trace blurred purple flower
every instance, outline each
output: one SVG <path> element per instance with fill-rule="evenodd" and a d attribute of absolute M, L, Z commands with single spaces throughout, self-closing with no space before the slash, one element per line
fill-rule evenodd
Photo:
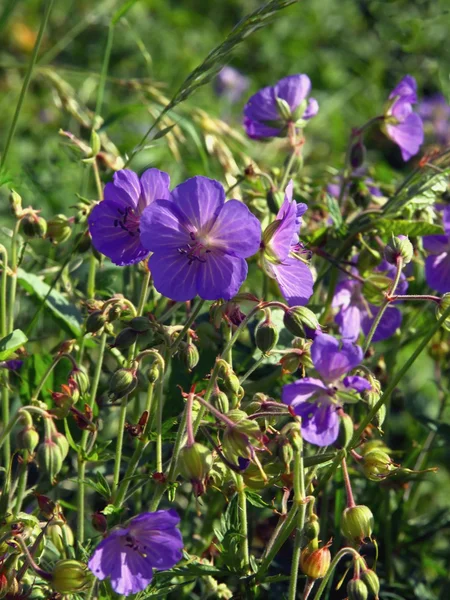
<path fill-rule="evenodd" d="M 348 276 L 343 276 L 337 284 L 333 299 L 332 306 L 339 309 L 335 319 L 342 337 L 350 341 L 356 341 L 361 331 L 367 336 L 375 318 L 379 311 L 379 307 L 369 304 L 362 294 L 362 283 Z M 381 341 L 391 337 L 402 323 L 402 315 L 400 310 L 390 305 L 383 315 L 373 337 L 374 342 Z M 397 268 L 384 259 L 374 271 L 378 274 L 383 274 L 393 279 Z M 408 288 L 408 283 L 403 272 L 396 290 L 397 294 L 404 294 Z M 356 268 L 352 268 L 353 273 L 357 273 Z"/>
<path fill-rule="evenodd" d="M 418 112 L 424 123 L 426 133 L 430 133 L 438 143 L 444 146 L 450 145 L 450 106 L 442 94 L 437 93 L 422 100 L 418 108 Z"/>
<path fill-rule="evenodd" d="M 353 174 L 357 183 L 362 185 L 366 187 L 371 196 L 376 197 L 383 197 L 383 194 L 372 178 L 368 177 L 363 177 L 363 174 L 357 171 L 354 171 Z M 326 188 L 328 193 L 338 199 L 340 194 L 341 185 L 342 179 L 342 175 L 338 175 L 333 178 Z M 344 198 L 347 195 L 353 182 L 352 180 L 347 183 L 344 194 Z"/>
<path fill-rule="evenodd" d="M 394 89 L 389 96 L 390 104 L 385 115 L 385 125 L 386 133 L 390 139 L 400 147 L 403 160 L 406 161 L 418 153 L 424 138 L 423 124 L 419 115 L 413 112 L 412 105 L 417 103 L 417 85 L 415 79 L 407 74 Z"/>
<path fill-rule="evenodd" d="M 116 264 L 120 266 L 129 265 L 145 259 L 149 251 L 143 247 L 140 241 L 140 220 L 143 210 L 156 199 L 167 199 L 170 194 L 169 190 L 170 180 L 169 175 L 156 169 L 147 169 L 140 178 L 132 170 L 124 169 L 115 173 L 112 182 L 106 184 L 104 191 L 104 200 L 95 206 L 90 215 L 88 221 L 93 245 L 97 251 L 107 256 Z"/>
<path fill-rule="evenodd" d="M 228 65 L 223 67 L 216 77 L 214 84 L 214 89 L 217 95 L 225 97 L 230 103 L 235 103 L 239 101 L 243 94 L 248 88 L 250 83 L 248 78 L 244 76 L 236 69 Z"/>
<path fill-rule="evenodd" d="M 353 369 L 359 365 L 363 357 L 363 352 L 361 348 L 348 341 L 340 342 L 332 336 L 325 334 L 321 334 L 316 337 L 311 347 L 311 356 L 314 366 L 320 377 L 316 378 L 307 377 L 290 384 L 285 385 L 282 390 L 282 401 L 292 408 L 293 412 L 302 418 L 302 435 L 306 441 L 319 446 L 326 446 L 334 443 L 338 437 L 339 429 L 339 418 L 337 412 L 348 396 L 370 389 L 370 383 L 361 376 L 345 376 Z"/>
<path fill-rule="evenodd" d="M 149 266 L 156 289 L 165 296 L 175 301 L 187 301 L 198 295 L 204 300 L 230 299 L 235 295 L 246 278 L 248 269 L 245 259 L 258 251 L 261 239 L 261 227 L 258 220 L 243 203 L 237 200 L 225 201 L 225 192 L 220 182 L 196 175 L 175 188 L 168 199 L 155 201 L 145 209 L 141 219 L 141 241 L 144 248 L 153 253 L 149 260 Z"/>
<path fill-rule="evenodd" d="M 99 580 L 103 580 L 110 576 L 112 587 L 117 594 L 122 594 L 126 596 L 140 592 L 148 586 L 153 576 L 153 569 L 167 570 L 171 568 L 181 560 L 183 544 L 181 533 L 176 527 L 180 519 L 174 509 L 143 513 L 133 518 L 127 525 L 116 528 L 97 546 L 88 563 L 89 568 Z"/>
<path fill-rule="evenodd" d="M 302 216 L 307 209 L 307 205 L 303 203 L 297 203 L 293 197 L 293 184 L 292 179 L 286 187 L 284 201 L 275 219 L 265 230 L 261 246 L 263 267 L 268 276 L 276 280 L 284 297 L 290 306 L 306 305 L 313 292 L 313 278 L 309 267 L 299 256 L 302 252 L 302 247 L 299 241 L 299 233 L 302 220 Z"/>
<path fill-rule="evenodd" d="M 298 127 L 304 126 L 306 121 L 315 116 L 319 109 L 317 101 L 313 98 L 307 99 L 311 88 L 309 76 L 302 74 L 286 76 L 274 86 L 265 87 L 251 97 L 244 108 L 244 125 L 247 135 L 253 139 L 262 139 L 286 136 L 289 123 L 297 124 Z"/>
<path fill-rule="evenodd" d="M 445 293 L 450 292 L 450 205 L 443 208 L 443 225 L 445 234 L 441 235 L 429 235 L 423 237 L 423 248 L 431 255 L 426 258 L 425 265 L 425 275 L 427 283 L 431 288 L 441 293 Z"/>
<path fill-rule="evenodd" d="M 0 363 L 0 368 L 4 368 L 12 371 L 16 371 L 20 369 L 21 368 L 23 364 L 23 360 L 17 359 L 10 359 L 12 360 L 2 361 Z"/>

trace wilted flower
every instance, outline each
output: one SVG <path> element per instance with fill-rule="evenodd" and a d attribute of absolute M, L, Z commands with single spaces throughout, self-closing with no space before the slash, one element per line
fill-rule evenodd
<path fill-rule="evenodd" d="M 239 101 L 243 94 L 249 88 L 249 79 L 241 74 L 238 70 L 226 64 L 221 70 L 216 77 L 214 84 L 214 89 L 217 95 L 225 97 L 230 103 L 235 103 Z"/>
<path fill-rule="evenodd" d="M 284 201 L 274 221 L 264 231 L 261 246 L 263 268 L 268 276 L 276 280 L 284 297 L 290 306 L 305 305 L 313 293 L 313 277 L 308 266 L 300 256 L 302 249 L 298 236 L 302 220 L 302 216 L 307 209 L 307 205 L 303 203 L 297 203 L 293 198 L 293 184 L 292 179 L 286 188 Z"/>
<path fill-rule="evenodd" d="M 126 596 L 140 592 L 148 586 L 153 576 L 153 569 L 165 570 L 171 568 L 181 560 L 183 544 L 181 533 L 176 527 L 180 519 L 174 509 L 143 513 L 135 517 L 125 526 L 121 526 L 111 531 L 109 535 L 98 545 L 88 563 L 89 568 L 100 581 L 110 576 L 112 588 L 115 592 Z"/>
<path fill-rule="evenodd" d="M 386 133 L 390 139 L 400 147 L 402 158 L 406 161 L 418 153 L 424 139 L 423 123 L 419 115 L 413 112 L 412 105 L 417 103 L 417 85 L 415 80 L 412 76 L 406 75 L 394 89 L 389 96 L 390 103 L 385 114 L 385 127 Z"/>
<path fill-rule="evenodd" d="M 116 264 L 120 266 L 132 264 L 143 260 L 148 254 L 148 250 L 140 242 L 140 221 L 143 210 L 156 199 L 167 199 L 169 195 L 169 188 L 170 180 L 169 175 L 156 169 L 147 169 L 140 178 L 132 170 L 124 169 L 114 173 L 113 183 L 106 184 L 104 191 L 104 200 L 95 206 L 90 215 L 88 221 L 93 245 L 97 251 L 107 256 Z"/>
<path fill-rule="evenodd" d="M 245 259 L 258 251 L 261 238 L 260 223 L 244 204 L 236 199 L 225 202 L 225 192 L 220 182 L 204 177 L 196 176 L 177 186 L 172 192 L 169 199 L 157 200 L 147 207 L 141 218 L 141 242 L 146 249 L 153 252 L 149 260 L 149 268 L 152 274 L 155 288 L 166 297 L 178 301 L 187 301 L 198 295 L 205 300 L 230 299 L 235 295 L 246 278 L 248 269 Z"/>
<path fill-rule="evenodd" d="M 337 410 L 346 400 L 349 395 L 355 396 L 351 392 L 361 392 L 371 388 L 370 383 L 361 376 L 345 376 L 350 371 L 360 364 L 364 354 L 360 347 L 347 341 L 340 342 L 328 334 L 321 334 L 316 337 L 311 347 L 311 356 L 315 368 L 321 379 L 308 377 L 284 386 L 282 392 L 282 401 L 291 407 L 294 413 L 302 418 L 302 435 L 306 441 L 319 446 L 326 446 L 335 442 L 339 432 L 339 419 Z"/>
<path fill-rule="evenodd" d="M 352 341 L 356 341 L 361 331 L 367 336 L 380 308 L 369 303 L 363 295 L 363 283 L 349 276 L 343 276 L 337 285 L 333 299 L 332 306 L 339 309 L 335 319 L 342 337 Z M 385 311 L 378 325 L 373 337 L 373 342 L 382 341 L 392 336 L 401 324 L 402 320 L 402 315 L 399 309 L 390 305 Z M 396 267 L 383 260 L 375 270 L 376 273 L 384 274 L 392 280 L 395 275 Z M 408 287 L 408 281 L 402 272 L 395 293 L 404 294 Z M 356 273 L 356 269 L 352 267 L 352 271 Z"/>
<path fill-rule="evenodd" d="M 311 86 L 310 78 L 304 74 L 286 76 L 274 86 L 265 87 L 252 96 L 248 101 L 244 109 L 244 126 L 249 137 L 255 139 L 262 139 L 276 137 L 285 137 L 290 124 L 299 127 L 304 126 L 308 120 L 316 115 L 319 109 L 317 101 L 313 98 L 307 99 Z"/>
<path fill-rule="evenodd" d="M 445 293 L 450 292 L 450 207 L 446 206 L 443 211 L 443 225 L 445 234 L 441 235 L 428 235 L 423 237 L 423 248 L 431 255 L 427 257 L 425 264 L 425 273 L 427 284 L 433 289 L 441 293 Z"/>

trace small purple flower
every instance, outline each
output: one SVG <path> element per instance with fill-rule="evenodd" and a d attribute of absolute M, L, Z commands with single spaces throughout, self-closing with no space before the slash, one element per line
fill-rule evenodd
<path fill-rule="evenodd" d="M 248 269 L 245 259 L 258 251 L 261 239 L 261 227 L 258 220 L 243 203 L 237 200 L 225 201 L 225 190 L 219 182 L 205 177 L 197 176 L 186 181 L 175 188 L 168 199 L 155 201 L 145 209 L 141 219 L 141 241 L 144 248 L 153 253 L 149 260 L 149 266 L 156 289 L 165 296 L 175 301 L 187 301 L 198 295 L 204 300 L 230 299 L 236 294 L 246 278 Z"/>
<path fill-rule="evenodd" d="M 442 94 L 437 93 L 422 100 L 418 108 L 418 112 L 424 122 L 425 132 L 434 138 L 441 145 L 446 146 L 450 144 L 450 106 L 445 98 Z"/>
<path fill-rule="evenodd" d="M 359 365 L 363 357 L 363 352 L 361 348 L 348 341 L 340 342 L 332 336 L 325 334 L 321 334 L 316 337 L 311 347 L 311 356 L 314 366 L 320 377 L 316 378 L 307 377 L 290 384 L 285 385 L 282 390 L 282 401 L 292 408 L 293 412 L 302 418 L 302 435 L 306 441 L 319 446 L 326 446 L 334 443 L 338 437 L 339 429 L 339 419 L 337 411 L 349 396 L 354 400 L 354 392 L 358 393 L 371 388 L 370 383 L 360 376 L 345 376 L 353 369 Z"/>
<path fill-rule="evenodd" d="M 407 74 L 400 82 L 391 93 L 389 99 L 391 102 L 385 114 L 385 126 L 386 132 L 389 138 L 400 147 L 403 160 L 406 161 L 418 153 L 424 139 L 423 123 L 419 115 L 413 112 L 412 105 L 417 103 L 417 85 L 415 79 Z"/>
<path fill-rule="evenodd" d="M 17 359 L 11 359 L 9 360 L 0 362 L 0 368 L 4 368 L 9 370 L 11 371 L 15 371 L 19 370 L 22 366 L 23 364 L 23 360 Z"/>
<path fill-rule="evenodd" d="M 303 203 L 297 203 L 293 197 L 293 184 L 292 179 L 286 187 L 284 201 L 274 221 L 264 231 L 261 247 L 263 268 L 267 275 L 276 280 L 284 297 L 290 306 L 306 305 L 313 292 L 313 278 L 309 267 L 300 256 L 303 252 L 298 238 L 302 220 L 302 216 L 307 209 L 307 205 Z"/>
<path fill-rule="evenodd" d="M 128 525 L 113 529 L 110 533 L 96 548 L 88 563 L 88 567 L 98 579 L 103 580 L 107 577 L 111 577 L 111 585 L 115 592 L 126 596 L 140 592 L 148 586 L 153 576 L 153 569 L 165 570 L 171 568 L 181 560 L 183 544 L 181 533 L 176 527 L 180 519 L 175 509 L 152 512 L 142 513 L 129 521 Z"/>
<path fill-rule="evenodd" d="M 286 137 L 288 126 L 291 122 L 298 127 L 304 127 L 306 121 L 315 116 L 319 109 L 317 101 L 313 98 L 307 99 L 311 88 L 309 76 L 302 74 L 286 76 L 274 86 L 265 87 L 252 96 L 248 101 L 244 109 L 244 125 L 247 135 L 253 139 L 265 139 L 275 137 Z"/>
<path fill-rule="evenodd" d="M 140 178 L 131 170 L 123 169 L 115 173 L 112 182 L 106 184 L 104 191 L 104 200 L 95 206 L 90 215 L 88 221 L 93 245 L 97 251 L 107 256 L 116 264 L 120 266 L 129 265 L 145 259 L 149 251 L 141 245 L 140 238 L 140 221 L 143 210 L 156 199 L 167 199 L 170 194 L 169 190 L 170 180 L 169 175 L 156 169 L 147 169 Z"/>
<path fill-rule="evenodd" d="M 425 275 L 427 283 L 431 288 L 441 293 L 445 293 L 450 292 L 450 205 L 443 208 L 443 225 L 445 234 L 441 235 L 429 235 L 423 237 L 423 248 L 431 255 L 426 258 L 425 265 Z"/>
<path fill-rule="evenodd" d="M 362 294 L 362 283 L 348 276 L 344 276 L 337 285 L 333 299 L 332 306 L 339 309 L 335 319 L 342 337 L 350 341 L 356 341 L 361 331 L 367 336 L 380 307 L 369 304 Z M 400 326 L 402 321 L 401 311 L 397 307 L 389 306 L 385 311 L 380 321 L 373 337 L 374 342 L 381 341 L 391 337 Z M 383 274 L 393 279 L 397 268 L 384 259 L 374 271 L 379 274 Z M 396 291 L 399 295 L 405 293 L 408 283 L 404 274 L 402 272 Z M 356 269 L 351 269 L 356 273 Z"/>
<path fill-rule="evenodd" d="M 239 101 L 244 93 L 249 87 L 249 79 L 241 74 L 237 69 L 227 65 L 222 68 L 215 80 L 214 89 L 217 95 L 226 98 L 231 103 L 235 103 Z"/>

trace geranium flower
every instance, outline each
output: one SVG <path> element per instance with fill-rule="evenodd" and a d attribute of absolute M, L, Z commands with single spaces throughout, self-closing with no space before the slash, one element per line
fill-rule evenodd
<path fill-rule="evenodd" d="M 128 525 L 113 529 L 110 533 L 96 548 L 88 563 L 89 568 L 100 581 L 110 576 L 112 587 L 116 593 L 127 596 L 144 590 L 149 584 L 153 576 L 153 569 L 165 570 L 171 568 L 181 560 L 183 544 L 181 533 L 176 527 L 180 519 L 175 509 L 143 513 L 130 520 Z"/>
<path fill-rule="evenodd" d="M 311 86 L 310 78 L 304 74 L 286 76 L 274 86 L 265 87 L 252 96 L 244 107 L 244 125 L 247 135 L 254 139 L 265 139 L 275 137 L 285 137 L 290 123 L 294 124 L 298 127 L 304 126 L 308 120 L 316 115 L 319 109 L 317 101 L 313 98 L 307 99 Z"/>
<path fill-rule="evenodd" d="M 216 78 L 214 84 L 214 89 L 217 95 L 225 97 L 230 103 L 235 103 L 239 101 L 243 94 L 249 88 L 249 79 L 243 75 L 236 69 L 228 65 L 226 65 L 221 69 Z"/>
<path fill-rule="evenodd" d="M 413 112 L 412 105 L 417 103 L 417 85 L 415 79 L 407 74 L 400 82 L 390 94 L 389 99 L 391 102 L 385 114 L 385 127 L 386 133 L 390 139 L 400 147 L 402 158 L 406 161 L 418 153 L 424 139 L 423 123 L 419 115 Z"/>
<path fill-rule="evenodd" d="M 293 198 L 293 184 L 292 179 L 286 187 L 284 201 L 275 219 L 266 229 L 263 234 L 263 240 L 261 246 L 263 268 L 267 275 L 276 280 L 284 297 L 290 306 L 305 305 L 313 293 L 313 279 L 310 269 L 301 257 L 303 251 L 298 237 L 303 215 L 307 209 L 307 205 L 303 203 L 297 203 Z"/>
<path fill-rule="evenodd" d="M 9 359 L 11 360 L 4 361 L 0 361 L 0 368 L 4 368 L 11 371 L 15 371 L 19 370 L 22 366 L 23 364 L 23 360 L 17 359 Z"/>
<path fill-rule="evenodd" d="M 361 331 L 367 335 L 380 308 L 367 302 L 362 293 L 362 283 L 355 279 L 344 275 L 337 284 L 333 299 L 332 306 L 339 309 L 335 319 L 342 337 L 350 341 L 356 341 Z M 374 342 L 381 341 L 391 337 L 402 323 L 402 312 L 396 307 L 389 305 L 383 315 L 373 337 Z M 396 267 L 384 260 L 375 270 L 376 273 L 382 274 L 393 279 L 396 271 Z M 402 272 L 395 293 L 404 294 L 408 287 L 408 281 Z M 351 268 L 355 273 L 357 269 Z"/>
<path fill-rule="evenodd" d="M 425 265 L 425 275 L 427 283 L 431 288 L 441 293 L 445 293 L 450 292 L 450 207 L 446 206 L 443 210 L 443 225 L 445 234 L 441 235 L 429 235 L 423 237 L 423 248 L 431 255 L 426 258 Z"/>
<path fill-rule="evenodd" d="M 261 227 L 258 220 L 243 203 L 237 200 L 225 201 L 225 192 L 220 182 L 204 177 L 196 176 L 177 186 L 167 200 L 157 200 L 145 209 L 141 219 L 141 242 L 144 248 L 153 253 L 149 260 L 149 268 L 152 274 L 155 288 L 166 297 L 178 301 L 187 301 L 198 295 L 204 300 L 230 299 L 235 295 L 246 278 L 248 269 L 245 259 L 258 251 L 261 238 Z"/>
<path fill-rule="evenodd" d="M 315 368 L 321 378 L 307 377 L 286 385 L 282 388 L 282 401 L 292 409 L 295 414 L 301 417 L 302 421 L 301 425 L 303 438 L 310 443 L 320 446 L 326 446 L 334 443 L 338 437 L 339 429 L 339 417 L 337 411 L 347 399 L 355 401 L 355 394 L 371 388 L 370 383 L 362 377 L 346 375 L 353 369 L 359 365 L 363 357 L 363 352 L 361 348 L 348 341 L 340 342 L 332 336 L 325 334 L 321 334 L 316 337 L 311 347 L 311 357 Z"/>
<path fill-rule="evenodd" d="M 131 170 L 123 169 L 115 173 L 112 182 L 106 184 L 104 191 L 104 200 L 95 206 L 88 219 L 89 228 L 93 245 L 97 251 L 107 256 L 116 264 L 120 266 L 129 265 L 145 259 L 148 255 L 148 250 L 141 245 L 140 238 L 140 220 L 143 210 L 156 199 L 165 199 L 169 197 L 169 190 L 170 180 L 169 175 L 157 169 L 147 169 L 140 178 Z"/>

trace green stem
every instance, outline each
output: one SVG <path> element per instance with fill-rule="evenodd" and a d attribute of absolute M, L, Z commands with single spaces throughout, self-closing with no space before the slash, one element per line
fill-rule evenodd
<path fill-rule="evenodd" d="M 192 325 L 204 304 L 206 300 L 199 300 L 195 308 L 192 312 L 184 326 L 178 334 L 175 340 L 169 349 L 170 355 L 174 354 L 183 340 L 184 337 Z"/>
<path fill-rule="evenodd" d="M 7 332 L 8 333 L 12 332 L 14 328 L 14 314 L 17 284 L 17 247 L 18 235 L 21 222 L 19 219 L 15 225 L 11 242 L 11 276 L 9 293 L 8 304 L 10 311 Z"/>
<path fill-rule="evenodd" d="M 295 148 L 294 148 L 291 153 L 289 160 L 287 164 L 281 181 L 278 187 L 279 190 L 284 191 L 286 185 L 293 165 L 297 157 L 297 153 Z"/>
<path fill-rule="evenodd" d="M 220 363 L 217 359 L 215 365 L 210 377 L 203 399 L 204 401 L 209 403 L 209 401 L 214 390 L 219 373 L 220 369 Z M 194 423 L 193 428 L 194 435 L 196 434 L 201 423 L 206 407 L 202 405 L 197 415 L 196 419 Z"/>
<path fill-rule="evenodd" d="M 384 301 L 379 310 L 379 311 L 374 320 L 367 336 L 364 343 L 363 349 L 364 355 L 369 348 L 374 335 L 379 324 L 383 316 L 391 301 L 391 298 L 394 294 L 400 280 L 401 275 L 404 263 L 403 264 L 403 260 L 400 256 L 397 260 L 397 268 L 394 280 L 388 292 Z"/>
<path fill-rule="evenodd" d="M 18 102 L 15 111 L 11 125 L 8 134 L 5 148 L 0 161 L 0 170 L 4 166 L 15 132 L 22 107 L 28 88 L 36 61 L 43 35 L 47 25 L 54 1 L 55 0 L 48 0 L 44 14 L 36 40 L 28 67 L 24 79 Z"/>
<path fill-rule="evenodd" d="M 224 337 L 226 341 L 226 346 L 228 346 L 232 336 L 232 330 L 231 326 L 226 320 L 223 324 Z M 227 353 L 222 355 L 224 360 L 232 367 L 232 347 L 230 346 L 227 351 Z"/>
<path fill-rule="evenodd" d="M 147 269 L 145 273 L 142 285 L 141 293 L 137 310 L 137 316 L 141 316 L 143 313 L 147 299 L 149 286 L 151 277 L 151 273 Z"/>
<path fill-rule="evenodd" d="M 86 462 L 84 454 L 86 449 L 89 433 L 86 429 L 82 434 L 77 460 L 78 474 L 77 507 L 77 532 L 79 541 L 82 545 L 84 541 L 85 498 L 85 480 Z M 107 334 L 103 332 L 100 341 L 99 355 L 97 359 L 96 368 L 90 391 L 89 405 L 91 409 L 94 406 L 102 369 L 107 338 Z"/>
<path fill-rule="evenodd" d="M 330 578 L 334 570 L 341 559 L 347 554 L 351 554 L 355 560 L 359 560 L 361 558 L 359 553 L 351 547 L 346 547 L 339 550 L 331 562 L 330 566 L 324 578 L 323 578 L 314 598 L 314 600 L 320 600 L 320 598 L 327 585 Z"/>
<path fill-rule="evenodd" d="M 246 380 L 264 361 L 267 357 L 267 355 L 263 354 L 262 354 L 259 359 L 255 361 L 255 362 L 240 379 L 240 384 L 242 385 Z"/>
<path fill-rule="evenodd" d="M 298 507 L 294 504 L 291 508 L 284 522 L 279 529 L 277 537 L 274 539 L 269 551 L 265 556 L 256 574 L 257 581 L 261 581 L 263 576 L 268 569 L 279 550 L 289 537 L 297 523 L 296 516 L 297 518 Z"/>
<path fill-rule="evenodd" d="M 87 286 L 87 298 L 95 298 L 95 288 L 96 266 L 97 260 L 92 252 L 89 258 L 89 266 Z"/>
<path fill-rule="evenodd" d="M 0 334 L 3 339 L 7 334 L 7 313 L 6 308 L 7 304 L 6 300 L 7 296 L 7 288 L 8 266 L 8 254 L 7 250 L 4 246 L 0 244 L 0 253 L 3 257 L 2 264 L 3 262 L 3 268 L 1 276 L 0 299 Z"/>
<path fill-rule="evenodd" d="M 38 398 L 46 381 L 58 363 L 64 358 L 66 358 L 71 361 L 72 366 L 75 368 L 76 364 L 72 356 L 66 353 L 58 355 L 54 358 L 52 362 L 46 370 L 39 383 L 30 400 L 31 404 L 38 400 Z"/>
<path fill-rule="evenodd" d="M 260 310 L 261 310 L 261 306 L 259 304 L 252 309 L 249 313 L 243 320 L 236 329 L 233 335 L 226 345 L 222 352 L 222 356 L 227 356 L 229 351 L 233 346 L 239 336 L 253 316 Z"/>
<path fill-rule="evenodd" d="M 288 600 L 295 600 L 297 593 L 298 574 L 301 550 L 302 548 L 302 539 L 307 505 L 305 501 L 306 496 L 305 485 L 305 479 L 303 459 L 303 442 L 300 431 L 296 437 L 293 445 L 294 455 L 294 497 L 295 503 L 298 508 L 297 521 L 297 528 L 292 559 L 290 583 L 289 587 Z"/>
<path fill-rule="evenodd" d="M 242 566 L 244 573 L 248 574 L 250 567 L 248 535 L 248 528 L 247 505 L 244 480 L 242 476 L 234 472 L 234 475 L 236 482 L 238 498 L 239 524 L 240 533 L 242 537 L 241 542 Z"/>
<path fill-rule="evenodd" d="M 20 471 L 18 484 L 16 494 L 16 501 L 13 513 L 14 518 L 20 512 L 22 504 L 26 489 L 28 474 L 28 462 L 29 454 L 28 450 L 24 450 L 22 456 L 22 462 L 20 466 Z"/>

